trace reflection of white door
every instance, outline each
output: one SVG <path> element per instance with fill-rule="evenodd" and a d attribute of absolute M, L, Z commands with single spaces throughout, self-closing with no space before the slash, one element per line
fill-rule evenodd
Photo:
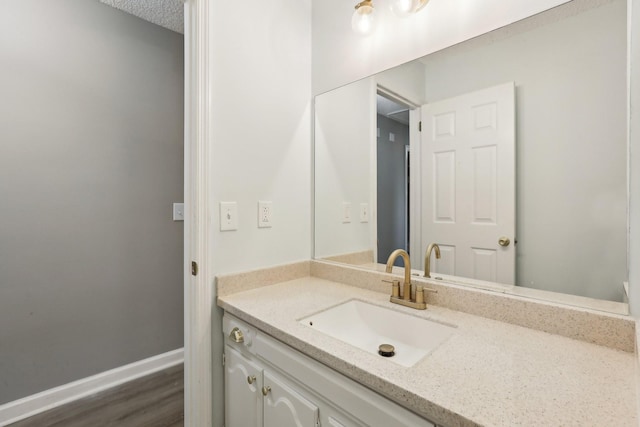
<path fill-rule="evenodd" d="M 422 240 L 423 251 L 433 241 L 441 247 L 441 260 L 432 259 L 432 271 L 447 274 L 514 285 L 515 277 L 515 92 L 513 83 L 509 83 L 422 106 L 421 162 L 422 198 L 421 210 Z M 502 237 L 509 238 L 510 244 L 501 247 L 498 240 Z"/>

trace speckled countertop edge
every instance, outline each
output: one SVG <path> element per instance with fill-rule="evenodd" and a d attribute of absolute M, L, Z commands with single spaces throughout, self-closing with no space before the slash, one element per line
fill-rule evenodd
<path fill-rule="evenodd" d="M 485 426 L 546 425 L 545 420 L 556 425 L 586 425 L 596 421 L 605 425 L 637 425 L 637 403 L 635 386 L 637 358 L 632 354 L 438 307 L 416 314 L 447 323 L 457 323 L 460 332 L 411 369 L 396 366 L 390 371 L 388 362 L 299 324 L 297 319 L 354 297 L 380 305 L 390 305 L 383 294 L 310 277 L 220 297 L 217 303 L 224 309 L 298 350 L 367 386 L 421 415 L 446 426 Z M 408 311 L 405 307 L 393 306 L 397 311 Z"/>

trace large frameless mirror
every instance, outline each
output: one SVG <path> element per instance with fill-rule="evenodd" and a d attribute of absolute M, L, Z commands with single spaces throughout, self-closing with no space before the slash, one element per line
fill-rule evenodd
<path fill-rule="evenodd" d="M 575 1 L 381 73 L 315 97 L 315 257 L 382 269 L 391 251 L 399 247 L 409 251 L 414 272 L 423 274 L 426 246 L 438 243 L 440 259 L 431 254 L 431 277 L 524 295 L 533 288 L 532 296 L 570 294 L 588 299 L 607 300 L 612 311 L 622 311 L 627 270 L 627 1 Z"/>

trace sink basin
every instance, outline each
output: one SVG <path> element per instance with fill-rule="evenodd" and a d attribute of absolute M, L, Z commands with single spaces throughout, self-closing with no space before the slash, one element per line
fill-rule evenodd
<path fill-rule="evenodd" d="M 408 367 L 412 366 L 445 341 L 455 332 L 455 327 L 446 325 L 357 300 L 352 300 L 313 315 L 301 319 L 300 323 L 373 354 L 379 355 L 379 345 L 384 344 L 391 344 L 395 349 L 395 354 L 387 359 L 404 366 Z"/>

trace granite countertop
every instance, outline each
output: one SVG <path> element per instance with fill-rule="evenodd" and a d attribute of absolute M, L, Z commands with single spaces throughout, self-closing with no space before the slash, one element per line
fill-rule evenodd
<path fill-rule="evenodd" d="M 305 277 L 217 298 L 218 305 L 228 312 L 252 324 L 266 333 L 434 422 L 448 426 L 637 426 L 636 358 L 634 354 L 431 305 L 426 311 L 415 310 L 389 303 L 388 295 L 313 277 Z M 412 367 L 407 368 L 333 338 L 299 323 L 300 319 L 354 298 L 414 315 L 457 326 L 454 335 Z"/>

